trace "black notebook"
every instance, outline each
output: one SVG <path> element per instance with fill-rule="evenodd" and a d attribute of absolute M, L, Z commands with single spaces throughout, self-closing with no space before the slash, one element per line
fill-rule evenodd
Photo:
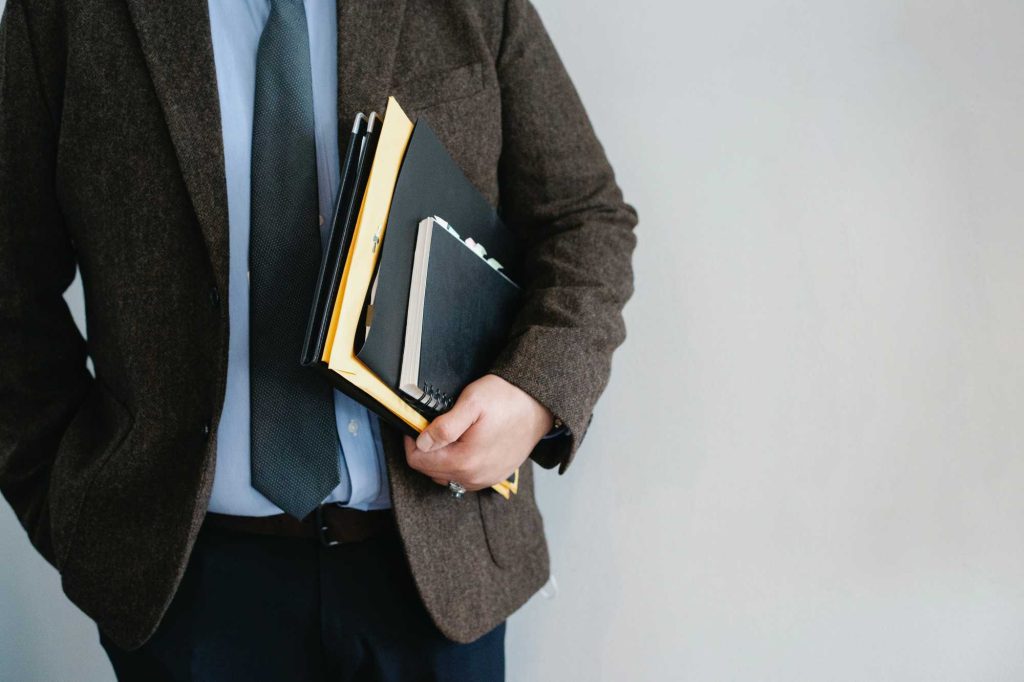
<path fill-rule="evenodd" d="M 457 229 L 463 238 L 470 238 L 486 246 L 491 255 L 503 264 L 513 280 L 517 280 L 522 244 L 520 237 L 503 223 L 496 211 L 464 175 L 424 118 L 416 122 L 397 181 L 388 219 L 376 281 L 371 316 L 363 345 L 359 348 L 357 357 L 382 380 L 396 390 L 400 388 L 400 367 L 402 358 L 414 251 L 420 222 L 430 216 L 441 216 Z"/>
<path fill-rule="evenodd" d="M 500 350 L 518 307 L 521 289 L 501 271 L 500 263 L 486 253 L 486 246 L 464 239 L 441 218 L 431 217 L 419 222 L 412 265 L 399 387 L 426 415 L 433 416 L 448 409 L 466 385 L 483 375 Z"/>

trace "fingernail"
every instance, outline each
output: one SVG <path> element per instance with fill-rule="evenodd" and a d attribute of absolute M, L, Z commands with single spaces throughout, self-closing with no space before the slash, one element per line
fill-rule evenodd
<path fill-rule="evenodd" d="M 428 452 L 433 449 L 434 442 L 428 433 L 424 432 L 419 435 L 419 436 L 416 442 L 417 449 L 418 449 L 424 452 Z"/>

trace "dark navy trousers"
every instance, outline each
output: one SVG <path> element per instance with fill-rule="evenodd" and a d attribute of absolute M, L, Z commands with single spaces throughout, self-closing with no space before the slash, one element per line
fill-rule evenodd
<path fill-rule="evenodd" d="M 397 682 L 470 680 L 474 682 L 504 681 L 504 624 L 468 645 L 448 641 L 434 626 L 418 596 L 396 532 L 331 549 L 309 540 L 251 535 L 203 527 L 181 585 L 155 635 L 139 650 L 127 652 L 100 636 L 120 681 L 278 682 L 367 681 Z"/>

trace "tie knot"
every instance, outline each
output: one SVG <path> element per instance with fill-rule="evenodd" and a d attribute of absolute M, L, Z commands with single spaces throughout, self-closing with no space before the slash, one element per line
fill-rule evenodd
<path fill-rule="evenodd" d="M 271 0 L 271 14 L 277 14 L 283 16 L 295 17 L 304 16 L 304 0 Z"/>

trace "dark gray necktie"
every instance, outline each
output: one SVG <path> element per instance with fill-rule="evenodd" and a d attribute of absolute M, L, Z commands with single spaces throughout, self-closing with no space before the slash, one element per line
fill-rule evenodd
<path fill-rule="evenodd" d="M 318 194 L 311 66 L 306 19 L 302 0 L 273 0 L 270 15 L 260 38 L 256 66 L 251 177 L 251 221 L 249 245 L 250 289 L 251 485 L 296 519 L 307 516 L 339 483 L 339 446 L 330 387 L 319 377 L 298 363 L 321 253 L 318 214 Z"/>

